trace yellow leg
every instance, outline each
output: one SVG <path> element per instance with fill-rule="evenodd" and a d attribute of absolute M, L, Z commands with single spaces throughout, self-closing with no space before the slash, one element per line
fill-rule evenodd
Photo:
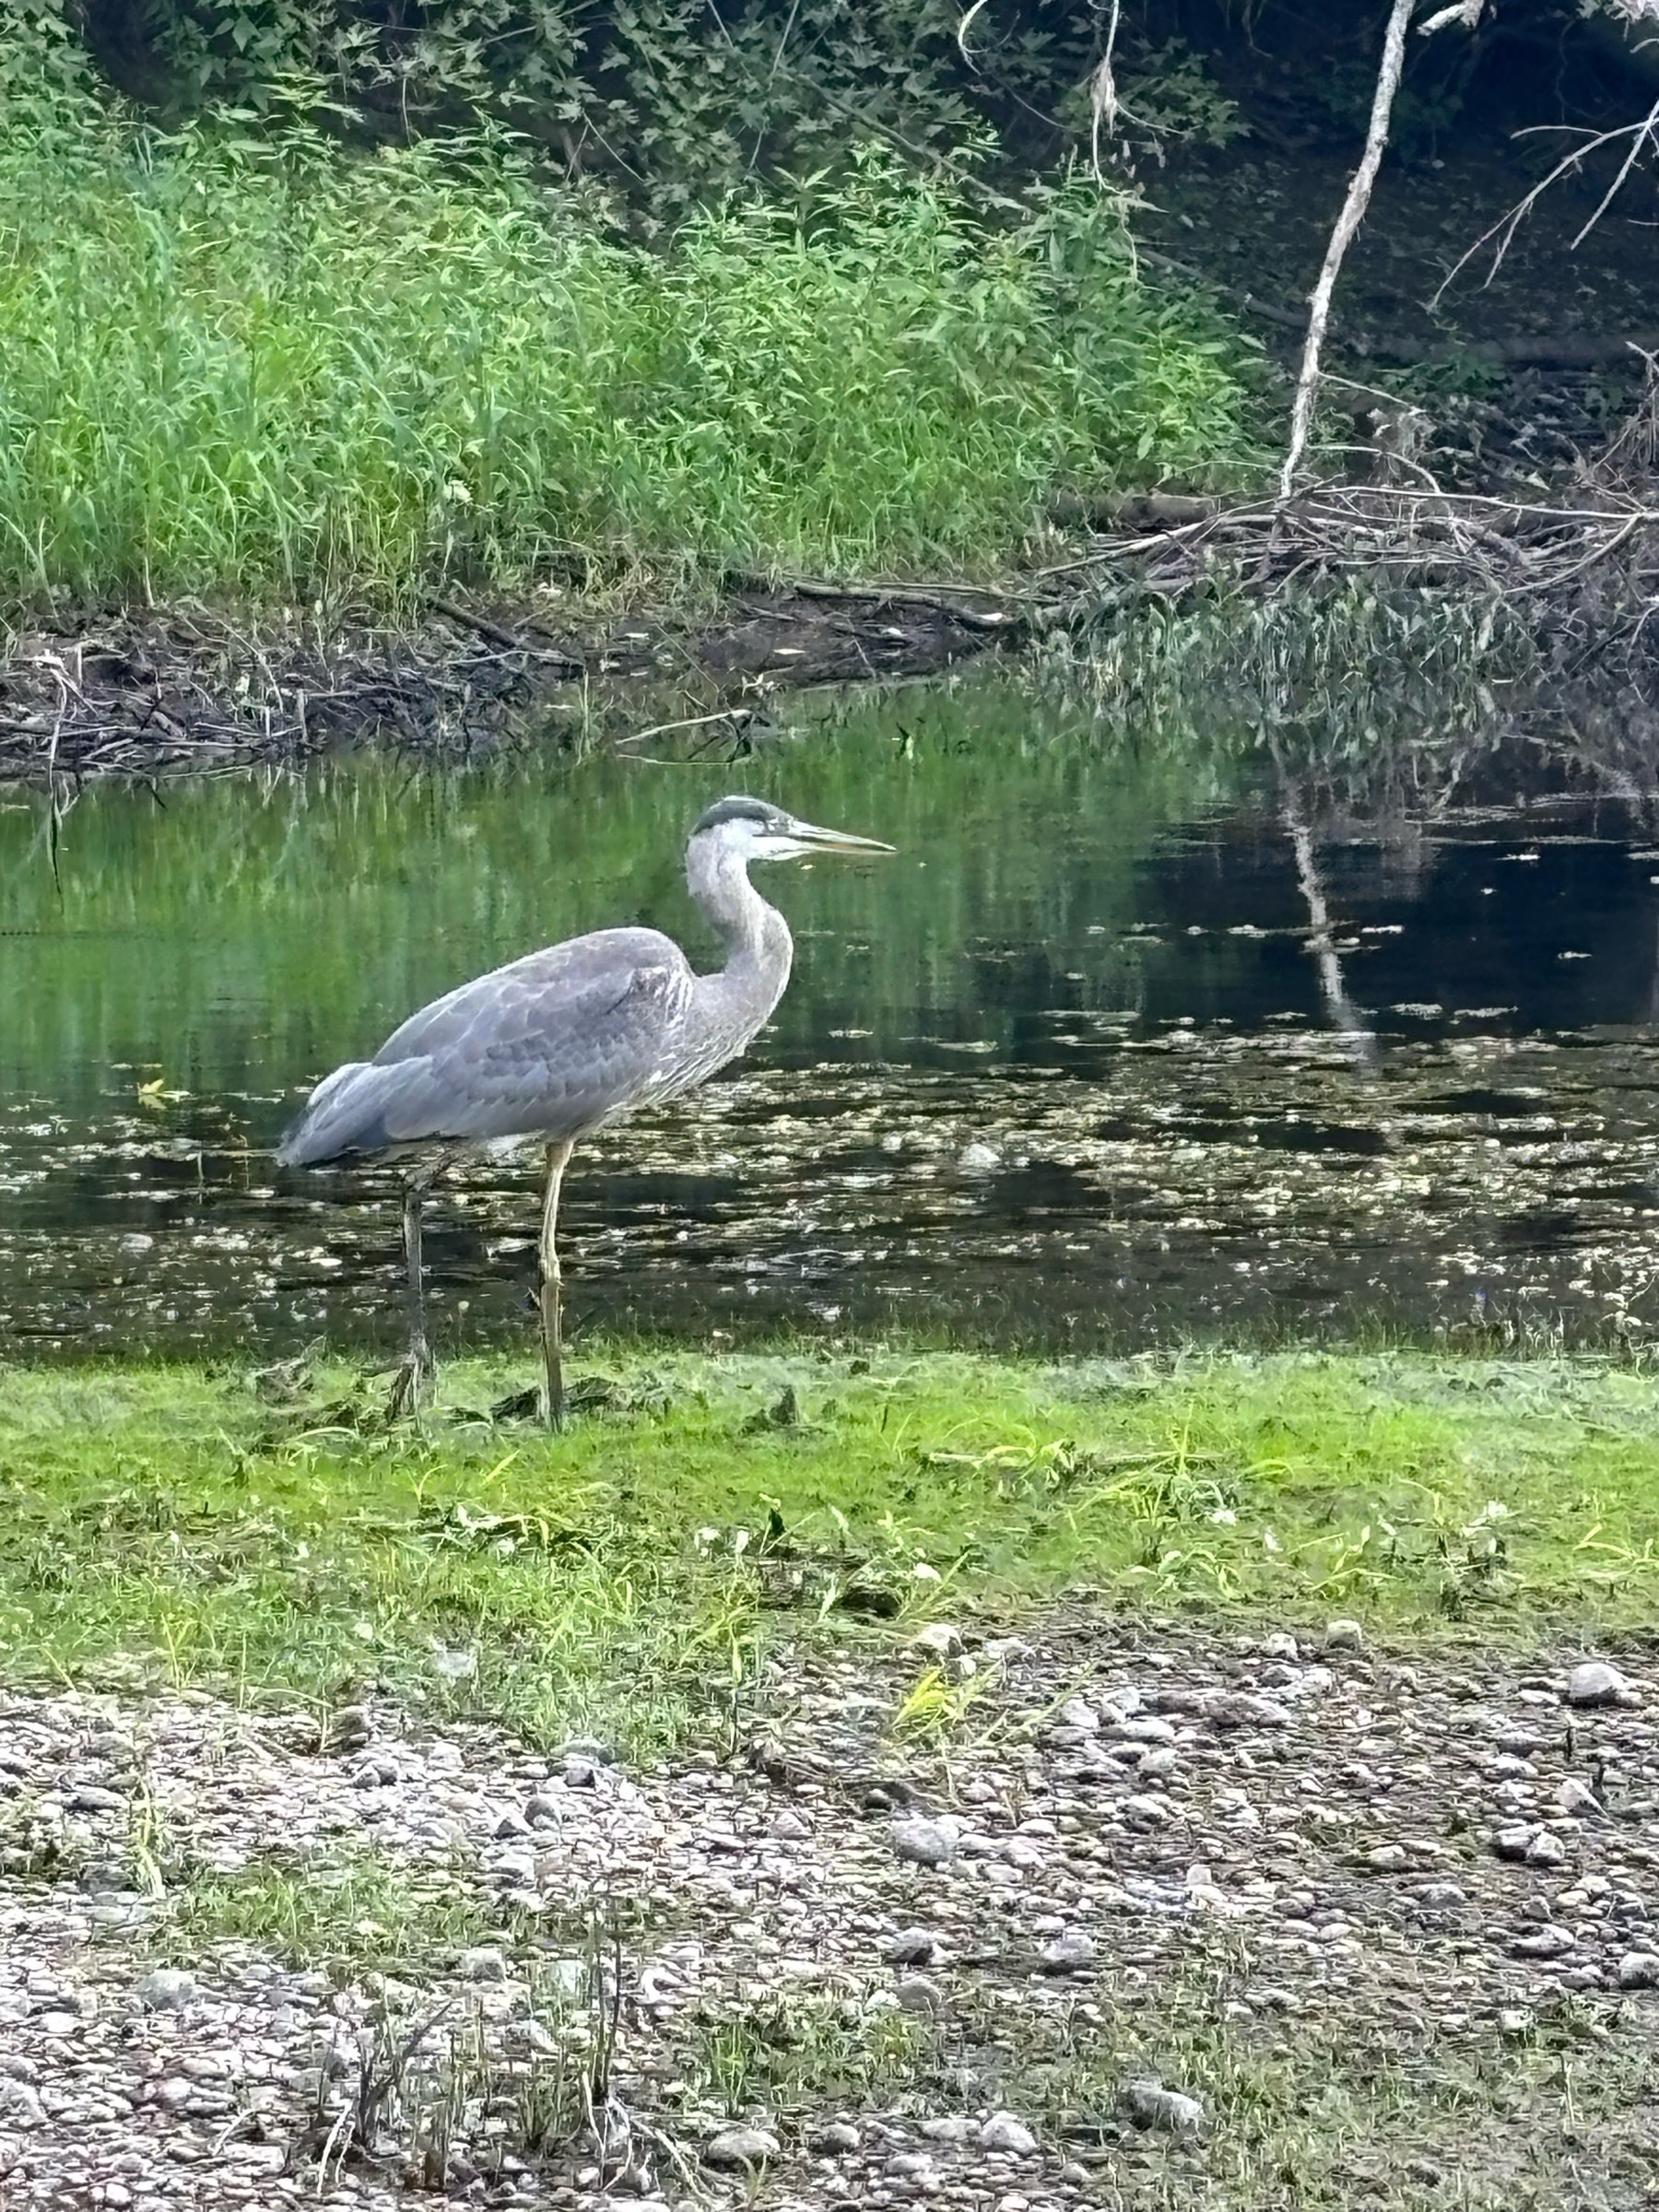
<path fill-rule="evenodd" d="M 544 1203 L 539 1252 L 539 1298 L 541 1332 L 546 1377 L 546 1418 L 555 1431 L 563 1428 L 565 1408 L 561 1357 L 560 1272 L 557 1246 L 557 1218 L 563 1173 L 573 1148 L 570 1141 L 548 1146 L 546 1156 L 547 1175 Z"/>

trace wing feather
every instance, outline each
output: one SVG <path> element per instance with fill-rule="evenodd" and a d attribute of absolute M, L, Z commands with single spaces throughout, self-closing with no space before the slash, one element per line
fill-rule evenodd
<path fill-rule="evenodd" d="M 284 1162 L 299 1164 L 413 1145 L 576 1136 L 653 1095 L 677 1028 L 690 1004 L 695 978 L 674 941 L 652 930 L 620 929 L 599 932 L 543 949 L 470 982 L 420 1009 L 394 1031 L 370 1063 L 351 1065 L 324 1079 L 277 1154 Z"/>

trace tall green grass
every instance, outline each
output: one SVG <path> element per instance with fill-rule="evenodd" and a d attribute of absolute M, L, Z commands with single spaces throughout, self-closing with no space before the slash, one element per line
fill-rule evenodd
<path fill-rule="evenodd" d="M 761 195 L 695 216 L 661 252 L 628 242 L 581 201 L 544 190 L 508 149 L 477 142 L 353 156 L 300 128 L 259 140 L 229 123 L 163 137 L 90 97 L 60 88 L 7 101 L 0 131 L 0 601 L 197 594 L 249 604 L 350 598 L 395 608 L 445 577 L 511 590 L 560 559 L 695 571 L 734 563 L 910 571 L 997 559 L 1011 550 L 1057 482 L 1111 483 L 1206 467 L 1240 446 L 1240 391 L 1220 341 L 1201 336 L 1138 283 L 1118 209 L 1090 186 L 1065 185 L 1022 222 L 994 231 L 952 191 L 867 155 L 809 213 Z"/>

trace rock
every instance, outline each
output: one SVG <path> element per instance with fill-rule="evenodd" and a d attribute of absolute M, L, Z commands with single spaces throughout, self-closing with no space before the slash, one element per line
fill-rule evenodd
<path fill-rule="evenodd" d="M 1584 1661 L 1574 1666 L 1569 1676 L 1565 1695 L 1568 1703 L 1575 1708 L 1593 1709 L 1615 1705 L 1624 1701 L 1631 1695 L 1630 1684 L 1618 1668 L 1603 1661 Z"/>
<path fill-rule="evenodd" d="M 897 1965 L 927 1965 L 935 1960 L 941 1949 L 940 1940 L 932 1929 L 917 1925 L 900 1930 L 884 1947 L 883 1956 L 888 1962 Z"/>
<path fill-rule="evenodd" d="M 1143 2080 L 1124 2084 L 1120 2093 L 1120 2104 L 1137 2125 L 1189 2135 L 1202 2128 L 1206 2111 L 1199 2098 L 1167 2088 L 1158 2082 Z"/>
<path fill-rule="evenodd" d="M 498 1947 L 482 1946 L 465 1948 L 459 1957 L 456 1971 L 462 1979 L 476 1983 L 502 1983 L 508 1979 L 508 1963 L 503 1951 Z"/>
<path fill-rule="evenodd" d="M 194 1974 L 180 1969 L 159 1968 L 147 1974 L 136 1984 L 135 1994 L 147 2009 L 153 2011 L 178 2010 L 188 2005 L 197 1994 L 197 1983 Z"/>
<path fill-rule="evenodd" d="M 709 2141 L 702 2152 L 703 2161 L 712 2167 L 737 2170 L 759 2167 L 779 2157 L 781 2147 L 777 2138 L 763 2129 L 748 2126 L 735 2126 L 722 2131 Z"/>
<path fill-rule="evenodd" d="M 41 2126 L 45 2124 L 46 2115 L 35 2089 L 27 2083 L 6 2076 L 0 2076 L 0 2123 L 11 2126 Z"/>
<path fill-rule="evenodd" d="M 1623 1990 L 1659 1987 L 1659 1953 L 1631 1950 L 1619 1959 L 1617 1973 L 1618 1986 Z"/>
<path fill-rule="evenodd" d="M 1175 1744 L 1178 1732 L 1170 1721 L 1159 1715 L 1147 1714 L 1128 1717 L 1112 1724 L 1110 1733 L 1113 1740 L 1125 1743 L 1137 1743 L 1151 1747 L 1166 1747 Z"/>
<path fill-rule="evenodd" d="M 914 1817 L 893 1821 L 888 1832 L 893 1851 L 900 1860 L 934 1868 L 948 1864 L 957 1857 L 959 1837 L 954 1821 Z"/>
<path fill-rule="evenodd" d="M 777 1815 L 771 1822 L 771 1832 L 775 1839 L 790 1841 L 810 1841 L 814 1832 L 811 1823 L 799 1814 L 786 1808 Z"/>
<path fill-rule="evenodd" d="M 1546 1923 L 1533 1932 L 1517 1939 L 1511 1947 L 1513 1956 L 1531 1959 L 1550 1959 L 1563 1956 L 1576 1947 L 1576 1939 L 1571 1931 L 1557 1924 Z"/>
<path fill-rule="evenodd" d="M 887 2171 L 898 2179 L 931 2179 L 935 2171 L 934 2160 L 928 2153 L 917 2151 L 902 2151 L 890 2156 L 887 2162 Z"/>
<path fill-rule="evenodd" d="M 1096 1946 L 1093 1939 L 1082 1930 L 1068 1930 L 1056 1937 L 1043 1947 L 1040 1957 L 1045 1971 L 1059 1975 L 1080 1971 L 1093 1962 L 1096 1955 Z"/>
<path fill-rule="evenodd" d="M 816 2131 L 809 2139 L 809 2148 L 819 2155 L 831 2156 L 846 2155 L 854 2152 L 860 2147 L 862 2138 L 859 2129 L 850 2122 L 836 2119 Z"/>
<path fill-rule="evenodd" d="M 1417 1902 L 1430 1910 L 1448 1910 L 1466 1902 L 1466 1893 L 1461 1886 L 1450 1880 L 1427 1881 L 1416 1887 L 1411 1893 Z"/>
<path fill-rule="evenodd" d="M 1037 2151 L 1037 2140 L 1030 2129 L 1016 2116 L 1006 2112 L 994 2112 L 981 2126 L 978 2135 L 979 2145 L 983 2150 L 1003 2152 L 1019 2157 L 1032 2157 Z"/>
<path fill-rule="evenodd" d="M 938 1658 L 952 1658 L 962 1653 L 964 1641 L 960 1630 L 951 1623 L 939 1621 L 927 1624 L 912 1641 L 912 1648 Z"/>
<path fill-rule="evenodd" d="M 1322 1639 L 1323 1648 L 1328 1651 L 1358 1651 L 1364 1648 L 1365 1639 L 1362 1624 L 1351 1618 L 1339 1618 L 1328 1621 Z"/>

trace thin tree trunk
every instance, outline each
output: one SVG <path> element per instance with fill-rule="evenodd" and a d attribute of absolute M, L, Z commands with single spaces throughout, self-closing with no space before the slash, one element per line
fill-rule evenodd
<path fill-rule="evenodd" d="M 1280 501 L 1290 499 L 1311 434 L 1320 382 L 1321 358 L 1336 280 L 1347 251 L 1366 213 L 1387 143 L 1393 107 L 1403 73 L 1406 36 L 1416 0 L 1393 0 L 1376 85 L 1364 151 L 1330 237 L 1319 278 L 1311 298 L 1309 322 L 1295 395 L 1290 437 L 1280 477 Z"/>

